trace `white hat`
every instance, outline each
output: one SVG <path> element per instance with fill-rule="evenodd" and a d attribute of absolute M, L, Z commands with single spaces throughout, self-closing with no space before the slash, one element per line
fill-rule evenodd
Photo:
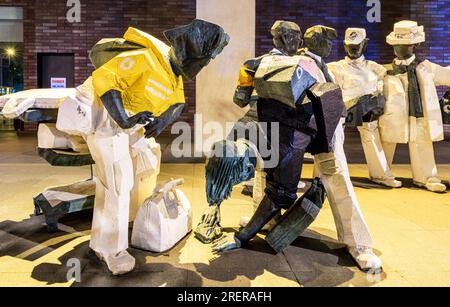
<path fill-rule="evenodd" d="M 345 35 L 345 39 L 344 43 L 348 45 L 358 45 L 362 43 L 367 37 L 366 30 L 363 28 L 348 28 L 346 31 Z"/>
<path fill-rule="evenodd" d="M 425 42 L 425 34 L 423 26 L 418 26 L 418 23 L 414 21 L 405 20 L 398 22 L 394 25 L 394 31 L 387 38 L 387 43 L 391 45 L 412 45 L 420 43 Z"/>

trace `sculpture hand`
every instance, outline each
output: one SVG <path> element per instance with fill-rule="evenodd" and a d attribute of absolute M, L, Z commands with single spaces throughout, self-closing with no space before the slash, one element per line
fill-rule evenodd
<path fill-rule="evenodd" d="M 216 226 L 214 225 L 220 224 L 221 220 L 220 206 L 215 205 L 213 206 L 209 206 L 208 208 L 203 215 L 201 221 L 202 224 L 209 227 Z"/>
<path fill-rule="evenodd" d="M 157 137 L 158 135 L 158 131 L 159 121 L 157 118 L 153 118 L 155 119 L 147 125 L 145 127 L 145 138 L 149 139 L 150 138 Z"/>
<path fill-rule="evenodd" d="M 133 116 L 128 119 L 129 123 L 130 126 L 133 127 L 139 124 L 140 125 L 145 125 L 154 120 L 153 114 L 150 112 L 142 112 Z"/>
<path fill-rule="evenodd" d="M 238 249 L 242 248 L 241 247 L 241 243 L 236 238 L 233 234 L 227 234 L 220 239 L 216 241 L 212 248 L 214 254 L 215 253 L 220 253 Z"/>
<path fill-rule="evenodd" d="M 446 92 L 444 96 L 444 99 L 449 100 L 450 100 L 450 90 Z"/>
<path fill-rule="evenodd" d="M 444 96 L 441 100 L 440 103 L 442 104 L 441 106 L 445 117 L 450 115 L 450 91 L 447 91 Z"/>

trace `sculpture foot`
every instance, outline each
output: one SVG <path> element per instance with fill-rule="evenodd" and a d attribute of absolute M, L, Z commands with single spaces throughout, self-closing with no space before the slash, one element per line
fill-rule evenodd
<path fill-rule="evenodd" d="M 352 247 L 347 249 L 348 251 L 361 270 L 373 274 L 379 274 L 383 272 L 382 263 L 379 257 L 374 254 L 372 249 L 367 247 Z"/>
<path fill-rule="evenodd" d="M 436 178 L 435 178 L 428 180 L 429 181 L 425 184 L 423 184 L 418 182 L 414 182 L 415 185 L 422 188 L 426 188 L 428 191 L 436 193 L 445 193 L 447 189 L 447 186 L 443 184 L 442 184 L 440 180 Z"/>
<path fill-rule="evenodd" d="M 402 186 L 402 182 L 394 178 L 384 179 L 379 179 L 371 178 L 370 180 L 375 183 L 388 187 L 393 188 L 401 188 Z"/>
<path fill-rule="evenodd" d="M 135 266 L 135 258 L 130 255 L 127 251 L 124 251 L 114 255 L 110 255 L 106 256 L 102 254 L 97 252 L 95 253 L 100 260 L 106 263 L 110 271 L 114 276 L 118 276 L 126 274 L 134 270 Z"/>

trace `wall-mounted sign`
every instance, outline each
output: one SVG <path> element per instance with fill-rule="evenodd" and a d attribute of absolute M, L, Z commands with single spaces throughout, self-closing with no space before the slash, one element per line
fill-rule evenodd
<path fill-rule="evenodd" d="M 54 89 L 62 88 L 66 88 L 67 80 L 66 78 L 51 78 L 51 88 Z"/>

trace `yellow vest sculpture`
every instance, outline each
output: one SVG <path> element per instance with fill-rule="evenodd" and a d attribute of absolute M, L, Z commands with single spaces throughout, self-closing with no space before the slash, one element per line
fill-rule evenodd
<path fill-rule="evenodd" d="M 129 28 L 122 40 L 101 40 L 94 49 L 103 44 L 118 52 L 105 52 L 107 56 L 99 62 L 95 52 L 91 52 L 91 59 L 97 68 L 92 75 L 82 86 L 78 87 L 76 95 L 65 99 L 60 106 L 57 125 L 58 130 L 71 134 L 80 135 L 85 139 L 95 163 L 94 172 L 96 187 L 94 213 L 90 246 L 99 258 L 106 262 L 110 271 L 115 275 L 121 275 L 134 270 L 135 260 L 128 252 L 128 232 L 129 222 L 134 220 L 138 209 L 153 192 L 159 170 L 161 153 L 160 148 L 154 139 L 180 116 L 185 106 L 183 79 L 191 80 L 214 58 L 222 51 L 229 41 L 229 37 L 220 26 L 200 20 L 194 20 L 191 24 L 164 32 L 172 47 L 148 34 L 135 28 Z"/>

